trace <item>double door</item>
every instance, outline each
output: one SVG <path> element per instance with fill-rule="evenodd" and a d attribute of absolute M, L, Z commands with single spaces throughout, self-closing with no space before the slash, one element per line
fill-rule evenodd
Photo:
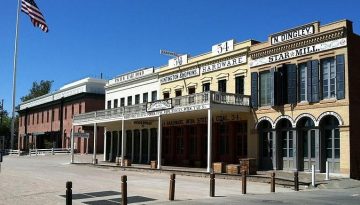
<path fill-rule="evenodd" d="M 303 161 L 300 161 L 300 165 L 301 165 L 303 170 L 306 171 L 311 171 L 312 167 L 314 164 L 316 169 L 319 169 L 319 138 L 317 130 L 313 129 L 309 129 L 311 130 L 304 130 L 302 131 L 301 142 L 302 152 L 301 150 L 302 156 Z"/>

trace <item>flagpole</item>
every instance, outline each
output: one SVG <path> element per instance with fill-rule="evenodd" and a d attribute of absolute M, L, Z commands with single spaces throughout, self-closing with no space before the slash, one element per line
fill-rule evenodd
<path fill-rule="evenodd" d="M 12 111 L 11 130 L 11 139 L 10 137 L 11 143 L 11 149 L 14 149 L 14 131 L 15 125 L 14 127 L 15 121 L 15 107 L 16 89 L 16 77 L 17 59 L 18 41 L 18 34 L 19 24 L 20 6 L 21 0 L 18 0 L 17 14 L 16 21 L 15 41 L 14 50 L 13 72 L 13 84 L 12 103 Z"/>

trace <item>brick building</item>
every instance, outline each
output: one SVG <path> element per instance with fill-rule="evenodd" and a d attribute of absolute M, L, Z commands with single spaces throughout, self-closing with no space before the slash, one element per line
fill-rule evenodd
<path fill-rule="evenodd" d="M 55 92 L 32 99 L 24 102 L 19 105 L 19 139 L 18 148 L 22 150 L 27 150 L 30 148 L 44 149 L 45 148 L 70 148 L 70 136 L 72 132 L 72 120 L 74 115 L 97 110 L 104 109 L 105 92 L 104 87 L 107 81 L 105 80 L 90 78 L 86 78 L 81 80 L 65 85 Z M 74 132 L 77 133 L 85 132 L 90 134 L 88 138 L 75 138 L 76 150 L 81 153 L 92 152 L 93 148 L 93 131 L 92 127 L 80 126 L 74 126 Z M 98 129 L 98 138 L 102 139 L 103 135 L 103 131 Z M 99 151 L 102 151 L 102 144 L 98 143 Z"/>

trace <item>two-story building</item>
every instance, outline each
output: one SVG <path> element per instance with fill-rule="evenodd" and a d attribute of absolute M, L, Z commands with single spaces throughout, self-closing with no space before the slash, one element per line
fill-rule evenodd
<path fill-rule="evenodd" d="M 268 41 L 254 45 L 250 48 L 251 94 L 251 100 L 256 119 L 256 129 L 259 137 L 253 139 L 258 145 L 258 164 L 260 169 L 292 170 L 309 171 L 314 164 L 317 171 L 324 172 L 328 161 L 330 172 L 347 174 L 353 177 L 359 177 L 360 169 L 360 154 L 359 150 L 360 142 L 359 134 L 360 130 L 356 125 L 359 121 L 357 112 L 359 108 L 359 66 L 360 54 L 359 49 L 360 37 L 353 33 L 351 21 L 343 20 L 325 25 L 315 22 L 270 35 Z"/>
<path fill-rule="evenodd" d="M 19 106 L 19 124 L 18 149 L 25 150 L 30 148 L 34 149 L 63 148 L 70 148 L 70 137 L 72 132 L 79 133 L 87 132 L 91 134 L 86 138 L 76 137 L 75 142 L 75 149 L 81 153 L 93 152 L 93 136 L 91 127 L 72 126 L 72 120 L 74 115 L 104 109 L 105 92 L 104 87 L 107 81 L 102 79 L 86 78 L 81 80 L 67 84 L 62 87 L 57 91 L 23 102 Z M 99 130 L 99 138 L 103 137 L 103 131 Z M 100 142 L 98 151 L 102 151 L 102 142 Z"/>

